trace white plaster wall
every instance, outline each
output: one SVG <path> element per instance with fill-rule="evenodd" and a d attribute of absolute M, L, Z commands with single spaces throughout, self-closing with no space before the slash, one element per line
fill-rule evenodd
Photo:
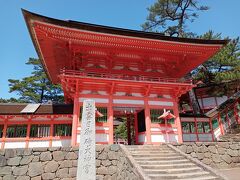
<path fill-rule="evenodd" d="M 177 128 L 163 127 L 158 127 L 156 128 L 151 128 L 151 132 L 152 131 L 158 132 L 166 130 L 167 131 L 172 131 L 177 132 Z"/>
<path fill-rule="evenodd" d="M 52 147 L 67 147 L 71 146 L 71 139 L 63 139 L 61 140 L 53 140 L 52 143 Z"/>
<path fill-rule="evenodd" d="M 173 106 L 173 102 L 157 101 L 148 101 L 149 106 L 150 105 L 154 105 L 167 106 Z"/>
<path fill-rule="evenodd" d="M 194 122 L 194 118 L 188 117 L 190 118 L 186 117 L 182 117 L 180 118 L 182 122 Z"/>
<path fill-rule="evenodd" d="M 142 93 L 132 93 L 132 96 L 139 97 L 144 97 L 140 94 Z"/>
<path fill-rule="evenodd" d="M 206 141 L 212 141 L 212 135 L 210 134 L 198 134 L 199 141 L 205 142 Z"/>
<path fill-rule="evenodd" d="M 144 101 L 142 100 L 129 100 L 125 99 L 127 100 L 123 99 L 113 99 L 113 103 L 116 104 L 131 104 L 144 105 Z"/>
<path fill-rule="evenodd" d="M 59 118 L 56 118 L 53 120 L 62 121 L 72 120 L 72 117 L 57 117 Z"/>
<path fill-rule="evenodd" d="M 196 121 L 199 122 L 209 122 L 209 118 L 196 118 Z"/>
<path fill-rule="evenodd" d="M 47 121 L 51 120 L 51 119 L 45 116 L 38 116 L 40 117 L 36 117 L 31 120 L 35 121 Z"/>
<path fill-rule="evenodd" d="M 109 135 L 107 134 L 96 134 L 96 139 L 95 137 L 96 143 L 101 142 L 109 142 Z M 80 143 L 80 134 L 78 134 L 77 137 L 77 143 Z"/>
<path fill-rule="evenodd" d="M 91 90 L 85 90 L 81 91 L 81 94 L 90 94 L 91 92 Z"/>
<path fill-rule="evenodd" d="M 5 146 L 4 147 L 5 149 L 16 148 L 25 148 L 26 144 L 26 142 L 5 142 Z"/>
<path fill-rule="evenodd" d="M 110 101 L 108 99 L 102 98 L 90 98 L 93 100 L 97 103 L 107 103 Z M 87 99 L 90 99 L 88 98 L 79 98 L 79 101 L 82 102 Z"/>
<path fill-rule="evenodd" d="M 107 134 L 96 134 L 96 143 L 101 142 L 109 142 L 109 135 Z"/>
<path fill-rule="evenodd" d="M 169 142 L 178 142 L 178 135 L 174 134 L 159 134 L 155 135 L 156 134 L 152 135 L 151 136 L 151 141 L 155 143 L 156 142 L 162 143 Z"/>
<path fill-rule="evenodd" d="M 221 134 L 221 131 L 219 127 L 215 129 L 214 132 L 214 136 L 217 140 Z"/>
<path fill-rule="evenodd" d="M 49 147 L 49 141 L 45 140 L 47 141 L 29 141 L 29 148 L 38 147 Z"/>
<path fill-rule="evenodd" d="M 109 127 L 96 126 L 96 130 L 109 130 Z"/>
<path fill-rule="evenodd" d="M 142 143 L 146 142 L 146 135 L 144 134 L 139 134 L 138 137 L 138 142 Z"/>
<path fill-rule="evenodd" d="M 183 141 L 197 141 L 197 135 L 195 134 L 183 134 Z"/>

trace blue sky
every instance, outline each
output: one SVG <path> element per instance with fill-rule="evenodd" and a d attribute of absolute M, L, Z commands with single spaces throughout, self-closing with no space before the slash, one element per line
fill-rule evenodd
<path fill-rule="evenodd" d="M 111 0 L 5 0 L 0 0 L 0 5 L 1 9 L 0 14 L 0 37 L 1 41 L 0 46 L 0 65 L 1 69 L 0 74 L 0 98 L 5 98 L 16 97 L 16 94 L 12 93 L 8 93 L 8 79 L 18 79 L 27 76 L 31 73 L 31 67 L 25 64 L 29 57 L 38 57 L 32 43 L 21 12 L 21 8 L 50 17 L 61 19 L 68 19 L 85 22 L 111 26 L 139 30 L 141 29 L 140 25 L 144 22 L 148 13 L 146 9 L 148 7 L 156 1 L 152 0 L 123 0 L 119 1 Z M 240 0 L 201 0 L 202 2 L 206 2 L 206 5 L 210 6 L 210 10 L 201 14 L 197 20 L 189 25 L 189 30 L 190 30 L 198 34 L 202 34 L 210 29 L 222 33 L 223 36 L 228 36 L 232 38 L 240 36 L 240 15 L 239 10 L 240 4 Z"/>

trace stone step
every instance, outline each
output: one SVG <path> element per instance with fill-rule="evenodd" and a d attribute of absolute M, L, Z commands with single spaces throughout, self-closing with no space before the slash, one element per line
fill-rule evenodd
<path fill-rule="evenodd" d="M 189 162 L 190 163 L 175 164 L 167 164 L 151 165 L 146 165 L 148 164 L 144 165 L 141 165 L 141 166 L 144 170 L 149 169 L 168 169 L 179 168 L 183 168 L 198 167 L 194 164 Z"/>
<path fill-rule="evenodd" d="M 174 157 L 179 156 L 179 154 L 175 153 L 173 153 L 169 154 L 171 153 L 165 154 L 160 154 L 162 153 L 154 154 L 144 154 L 146 153 L 139 154 L 135 153 L 131 155 L 134 157 L 145 157 L 143 156 L 150 157 L 157 157 L 155 158 L 160 157 L 167 157 L 165 156 Z"/>
<path fill-rule="evenodd" d="M 202 172 L 185 173 L 173 174 L 174 173 L 170 174 L 148 174 L 148 176 L 152 179 L 177 179 L 182 178 L 180 179 L 187 178 L 197 178 L 198 176 L 200 177 L 209 176 L 210 173 L 205 171 L 200 171 Z"/>
<path fill-rule="evenodd" d="M 187 159 L 179 159 L 181 160 L 175 159 L 177 160 L 170 160 L 172 161 L 167 160 L 163 160 L 149 161 L 137 161 L 140 165 L 144 164 L 142 165 L 147 164 L 145 165 L 150 164 L 155 165 L 160 164 L 158 165 L 163 164 L 178 164 L 191 162 Z"/>
<path fill-rule="evenodd" d="M 176 174 L 185 173 L 189 172 L 187 173 L 197 172 L 204 171 L 201 168 L 196 166 L 196 167 L 183 168 L 167 169 L 149 169 L 143 170 L 148 174 Z"/>
<path fill-rule="evenodd" d="M 167 153 L 170 152 L 176 152 L 172 150 L 168 150 L 156 149 L 129 149 L 130 152 L 154 152 L 152 153 L 157 152 Z"/>
<path fill-rule="evenodd" d="M 180 178 L 177 180 L 222 180 L 220 178 L 213 176 L 209 175 L 205 175 L 205 176 L 198 177 L 194 178 L 195 177 L 187 178 Z"/>
<path fill-rule="evenodd" d="M 182 156 L 175 156 L 169 157 L 165 156 L 167 157 L 135 157 L 133 158 L 137 161 L 158 161 L 167 160 L 169 161 L 177 159 L 179 160 L 184 159 L 186 158 Z"/>

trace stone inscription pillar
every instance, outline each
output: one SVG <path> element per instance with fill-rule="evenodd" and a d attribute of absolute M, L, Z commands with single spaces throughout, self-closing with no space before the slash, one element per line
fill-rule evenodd
<path fill-rule="evenodd" d="M 80 143 L 79 152 L 78 164 L 77 171 L 77 180 L 96 180 L 96 172 L 95 151 L 95 102 L 92 100 L 84 100 L 83 105 L 83 111 L 81 125 Z"/>

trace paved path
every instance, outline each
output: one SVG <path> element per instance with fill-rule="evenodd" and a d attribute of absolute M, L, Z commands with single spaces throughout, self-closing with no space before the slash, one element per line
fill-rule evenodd
<path fill-rule="evenodd" d="M 221 170 L 222 173 L 230 179 L 228 180 L 240 180 L 240 168 L 234 168 L 230 169 L 225 169 Z"/>

